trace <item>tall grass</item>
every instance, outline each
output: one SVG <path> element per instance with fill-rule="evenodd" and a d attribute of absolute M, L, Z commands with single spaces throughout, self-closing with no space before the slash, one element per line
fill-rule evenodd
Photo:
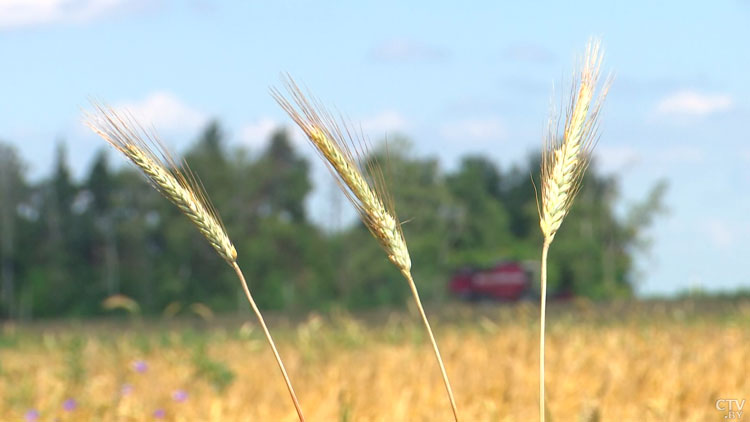
<path fill-rule="evenodd" d="M 308 100 L 291 78 L 287 76 L 285 84 L 294 105 L 279 90 L 273 89 L 271 93 L 280 105 L 304 132 L 325 162 L 339 185 L 358 212 L 360 217 L 371 233 L 384 249 L 389 259 L 401 272 L 408 284 L 426 330 L 429 336 L 455 420 L 458 421 L 458 412 L 451 386 L 438 346 L 423 307 L 411 273 L 411 260 L 403 233 L 395 212 L 394 201 L 387 188 L 383 171 L 376 161 L 369 159 L 366 167 L 359 164 L 367 155 L 367 144 L 362 135 L 349 128 L 342 119 L 336 119 L 318 102 Z"/>
<path fill-rule="evenodd" d="M 282 375 L 300 421 L 304 421 L 302 410 L 284 365 L 262 315 L 251 294 L 241 269 L 237 262 L 237 253 L 216 210 L 212 205 L 201 185 L 185 163 L 180 167 L 169 152 L 153 133 L 148 132 L 130 116 L 101 105 L 95 104 L 95 114 L 86 115 L 86 124 L 96 133 L 125 156 L 140 169 L 154 188 L 183 212 L 209 242 L 219 255 L 232 267 L 240 281 L 247 299 L 263 330 Z"/>
<path fill-rule="evenodd" d="M 598 40 L 590 40 L 586 51 L 578 78 L 573 84 L 569 106 L 567 111 L 562 135 L 558 135 L 559 118 L 553 115 L 550 120 L 542 154 L 541 175 L 541 188 L 540 227 L 544 237 L 541 262 L 541 292 L 539 357 L 539 409 L 541 422 L 545 421 L 545 387 L 544 380 L 547 271 L 547 259 L 549 248 L 564 218 L 570 210 L 575 197 L 581 186 L 582 179 L 590 161 L 591 153 L 596 143 L 598 135 L 598 118 L 601 105 L 607 94 L 611 81 L 609 77 L 595 97 L 603 57 Z"/>

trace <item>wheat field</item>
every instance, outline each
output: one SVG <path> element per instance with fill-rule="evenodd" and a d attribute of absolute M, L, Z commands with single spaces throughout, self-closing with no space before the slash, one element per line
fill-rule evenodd
<path fill-rule="evenodd" d="M 145 321 L 136 319 L 101 322 L 51 322 L 26 325 L 4 324 L 0 341 L 0 421 L 293 421 L 298 419 L 259 326 L 234 318 L 213 320 Z M 746 399 L 750 391 L 750 300 L 742 301 L 619 303 L 597 305 L 584 301 L 552 305 L 548 317 L 546 381 L 549 421 L 699 421 L 726 420 L 715 404 L 718 399 Z M 293 321 L 273 316 L 270 320 L 309 421 L 447 421 L 453 418 L 427 336 L 412 314 L 392 312 L 353 315 L 336 311 L 324 315 L 312 313 Z M 450 306 L 432 309 L 447 369 L 451 375 L 462 421 L 532 421 L 538 419 L 538 307 L 526 303 L 515 305 Z"/>

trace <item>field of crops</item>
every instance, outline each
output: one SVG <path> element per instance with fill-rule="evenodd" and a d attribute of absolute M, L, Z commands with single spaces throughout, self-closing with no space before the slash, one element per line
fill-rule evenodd
<path fill-rule="evenodd" d="M 296 415 L 271 354 L 256 324 L 222 320 L 54 322 L 26 325 L 4 324 L 0 341 L 0 421 L 296 421 Z M 727 410 L 717 410 L 716 400 L 750 399 L 750 301 L 684 303 L 617 303 L 597 306 L 586 302 L 553 305 L 548 316 L 547 357 L 547 394 L 551 421 L 726 421 Z M 308 421 L 450 421 L 451 415 L 434 358 L 415 314 L 381 312 L 358 315 L 335 312 L 323 315 L 311 314 L 294 321 L 271 317 L 270 321 Z M 463 421 L 537 421 L 538 308 L 530 304 L 429 309 L 452 381 Z"/>

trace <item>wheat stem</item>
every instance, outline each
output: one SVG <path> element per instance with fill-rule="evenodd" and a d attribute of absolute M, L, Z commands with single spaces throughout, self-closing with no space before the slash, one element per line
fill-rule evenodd
<path fill-rule="evenodd" d="M 300 422 L 304 422 L 304 417 L 299 402 L 284 365 L 262 315 L 255 302 L 251 294 L 243 273 L 238 264 L 235 262 L 232 263 L 232 267 L 240 280 L 247 299 L 250 304 L 252 309 L 256 315 L 268 342 L 273 352 L 275 359 L 284 379 L 285 383 L 298 415 Z"/>
<path fill-rule="evenodd" d="M 547 290 L 547 259 L 549 247 L 551 243 L 551 239 L 545 241 L 542 248 L 541 269 L 541 286 L 540 309 L 540 329 L 539 352 L 539 403 L 540 421 L 544 422 L 545 418 L 545 336 L 546 314 Z"/>
<path fill-rule="evenodd" d="M 402 273 L 406 279 L 412 292 L 415 303 L 418 309 L 423 322 L 430 339 L 434 353 L 440 368 L 443 381 L 451 406 L 455 422 L 459 421 L 457 408 L 450 382 L 436 341 L 422 305 L 417 289 L 410 272 L 408 271 L 402 271 Z"/>

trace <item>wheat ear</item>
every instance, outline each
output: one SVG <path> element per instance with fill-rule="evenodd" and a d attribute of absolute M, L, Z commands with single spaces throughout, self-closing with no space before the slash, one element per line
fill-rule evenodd
<path fill-rule="evenodd" d="M 540 360 L 539 409 L 541 422 L 545 420 L 544 349 L 546 314 L 547 260 L 549 247 L 569 210 L 581 185 L 582 179 L 590 161 L 590 157 L 598 137 L 598 117 L 601 106 L 611 83 L 611 78 L 608 78 L 595 99 L 603 56 L 599 40 L 592 39 L 588 44 L 578 79 L 573 83 L 570 102 L 566 115 L 562 136 L 557 135 L 559 118 L 553 115 L 549 123 L 542 153 L 541 176 L 541 188 L 540 227 L 544 237 L 542 252 L 541 273 L 540 348 Z"/>
<path fill-rule="evenodd" d="M 336 119 L 318 102 L 308 100 L 291 78 L 287 77 L 284 83 L 295 106 L 277 90 L 272 88 L 272 96 L 304 132 L 312 144 L 323 159 L 339 185 L 355 208 L 366 226 L 384 249 L 389 259 L 400 271 L 407 281 L 429 337 L 439 366 L 455 420 L 458 421 L 458 414 L 451 386 L 436 341 L 422 305 L 411 272 L 411 261 L 400 223 L 396 216 L 393 200 L 387 189 L 382 170 L 375 160 L 369 160 L 366 168 L 361 168 L 360 163 L 367 153 L 367 144 L 364 137 L 349 129 L 342 118 Z"/>
<path fill-rule="evenodd" d="M 86 125 L 125 156 L 140 169 L 154 188 L 182 211 L 199 230 L 217 252 L 234 270 L 241 282 L 245 295 L 258 319 L 277 362 L 298 415 L 300 422 L 304 421 L 302 411 L 292 385 L 277 349 L 260 311 L 255 303 L 243 274 L 237 262 L 237 253 L 216 210 L 212 205 L 200 183 L 190 170 L 186 163 L 179 167 L 174 158 L 154 134 L 147 131 L 129 115 L 95 103 L 96 114 L 86 114 Z"/>

